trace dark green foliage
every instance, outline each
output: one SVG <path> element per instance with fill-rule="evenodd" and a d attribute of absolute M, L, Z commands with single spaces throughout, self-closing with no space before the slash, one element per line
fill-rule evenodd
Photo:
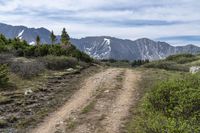
<path fill-rule="evenodd" d="M 197 60 L 196 56 L 191 54 L 178 54 L 176 55 L 172 55 L 166 58 L 167 61 L 171 61 L 175 62 L 179 64 L 183 64 Z"/>
<path fill-rule="evenodd" d="M 0 34 L 0 45 L 5 45 L 9 42 L 8 41 L 5 37 L 4 35 Z"/>
<path fill-rule="evenodd" d="M 36 57 L 45 56 L 49 54 L 49 46 L 47 45 L 43 45 L 36 47 L 34 50 L 34 56 Z"/>
<path fill-rule="evenodd" d="M 200 122 L 199 124 L 200 118 L 200 75 L 195 75 L 185 74 L 181 76 L 173 78 L 163 82 L 163 81 L 154 86 L 151 92 L 145 97 L 142 105 L 140 108 L 140 113 L 136 119 L 137 123 L 135 123 L 135 129 L 142 133 L 158 133 L 162 132 L 177 133 L 196 133 L 200 132 Z"/>
<path fill-rule="evenodd" d="M 144 64 L 149 63 L 149 60 L 147 59 L 145 60 L 136 60 L 131 63 L 132 67 L 144 65 Z"/>
<path fill-rule="evenodd" d="M 181 65 L 171 61 L 160 60 L 162 61 L 157 61 L 151 62 L 147 64 L 144 65 L 144 67 L 149 68 L 156 68 L 163 69 L 167 70 L 180 71 L 188 72 L 189 71 L 189 67 L 185 66 L 186 65 Z"/>
<path fill-rule="evenodd" d="M 117 67 L 126 68 L 131 66 L 131 63 L 127 60 L 122 60 L 108 59 L 104 59 L 100 61 L 107 66 Z"/>
<path fill-rule="evenodd" d="M 0 87 L 3 86 L 7 84 L 9 79 L 8 78 L 8 70 L 6 65 L 0 65 Z"/>
<path fill-rule="evenodd" d="M 56 36 L 55 36 L 53 31 L 52 31 L 50 36 L 51 40 L 51 44 L 53 45 L 54 44 L 56 40 Z"/>
<path fill-rule="evenodd" d="M 40 38 L 37 34 L 36 39 L 36 45 L 39 46 L 40 44 Z"/>
<path fill-rule="evenodd" d="M 64 27 L 61 35 L 61 42 L 63 45 L 67 45 L 69 42 L 70 38 L 68 34 L 69 33 L 67 33 L 65 28 Z"/>
<path fill-rule="evenodd" d="M 42 44 L 44 45 L 39 45 L 40 43 L 40 39 L 38 35 L 37 40 L 37 45 L 35 46 L 27 45 L 29 44 L 25 41 L 22 41 L 18 38 L 16 38 L 12 40 L 11 39 L 7 40 L 3 35 L 0 35 L 0 42 L 2 41 L 4 43 L 0 43 L 0 49 L 0 53 L 5 52 L 13 54 L 16 56 L 25 57 L 38 57 L 50 55 L 59 56 L 68 56 L 77 58 L 79 60 L 83 61 L 88 62 L 88 63 L 93 61 L 88 55 L 80 51 L 74 46 L 69 42 L 68 37 L 65 37 L 65 38 L 68 42 L 67 41 L 68 45 L 58 45 L 60 44 L 54 45 L 48 45 Z"/>
<path fill-rule="evenodd" d="M 100 61 L 105 62 L 114 63 L 118 61 L 114 59 L 113 59 L 104 59 Z"/>

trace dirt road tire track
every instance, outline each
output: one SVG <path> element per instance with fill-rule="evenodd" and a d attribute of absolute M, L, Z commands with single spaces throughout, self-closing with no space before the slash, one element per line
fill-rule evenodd
<path fill-rule="evenodd" d="M 98 73 L 93 76 L 86 79 L 81 88 L 73 95 L 69 101 L 55 112 L 51 114 L 46 118 L 45 118 L 44 122 L 34 129 L 31 130 L 30 133 L 54 133 L 56 130 L 56 125 L 61 122 L 62 122 L 68 118 L 69 118 L 70 114 L 74 112 L 80 112 L 81 109 L 88 103 L 95 93 L 96 89 L 104 82 L 108 82 L 112 79 L 120 72 L 119 69 L 111 68 L 99 73 Z"/>
<path fill-rule="evenodd" d="M 140 74 L 132 70 L 127 69 L 125 73 L 125 77 L 124 77 L 122 89 L 120 90 L 119 94 L 116 99 L 116 100 L 112 105 L 110 112 L 108 112 L 107 116 L 104 122 L 105 128 L 104 126 L 105 132 L 103 133 L 119 133 L 122 126 L 125 118 L 128 116 L 130 107 L 134 104 L 134 99 L 136 98 L 137 84 L 137 83 L 140 79 Z"/>

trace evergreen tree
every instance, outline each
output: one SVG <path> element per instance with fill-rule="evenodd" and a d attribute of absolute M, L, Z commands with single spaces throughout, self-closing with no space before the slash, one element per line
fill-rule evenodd
<path fill-rule="evenodd" d="M 8 41 L 4 35 L 2 34 L 0 34 L 0 45 L 4 45 L 8 43 Z"/>
<path fill-rule="evenodd" d="M 40 44 L 40 38 L 37 34 L 36 41 L 36 45 L 39 46 Z"/>
<path fill-rule="evenodd" d="M 69 42 L 70 38 L 68 34 L 69 33 L 67 33 L 65 28 L 64 27 L 61 35 L 61 42 L 63 45 L 67 45 Z"/>
<path fill-rule="evenodd" d="M 55 36 L 53 31 L 52 31 L 50 36 L 51 40 L 51 44 L 53 45 L 56 41 L 56 36 Z"/>

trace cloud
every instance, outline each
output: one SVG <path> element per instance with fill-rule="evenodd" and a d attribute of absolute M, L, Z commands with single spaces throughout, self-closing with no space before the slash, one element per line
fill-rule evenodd
<path fill-rule="evenodd" d="M 0 22 L 16 25 L 25 25 L 29 27 L 46 27 L 51 30 L 54 30 L 58 35 L 63 27 L 67 28 L 72 37 L 80 37 L 96 35 L 108 35 L 123 38 L 134 39 L 138 37 L 148 37 L 155 39 L 170 36 L 183 36 L 179 38 L 184 44 L 192 42 L 200 44 L 200 41 L 194 41 L 196 38 L 189 38 L 185 36 L 200 35 L 200 17 L 199 10 L 200 4 L 199 0 L 161 0 L 157 1 L 153 0 L 87 0 L 58 0 L 54 1 L 50 0 L 33 0 L 35 1 L 27 0 L 0 0 Z M 173 43 L 175 44 L 177 39 L 173 39 Z"/>

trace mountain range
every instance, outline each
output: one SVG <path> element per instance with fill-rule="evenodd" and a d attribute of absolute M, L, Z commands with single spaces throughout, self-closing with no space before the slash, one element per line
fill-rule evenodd
<path fill-rule="evenodd" d="M 155 60 L 162 59 L 168 56 L 173 54 L 184 53 L 188 53 L 195 54 L 199 53 L 200 49 L 200 47 L 194 46 L 196 45 L 178 46 L 173 46 L 165 42 L 155 41 L 145 38 L 138 39 L 134 41 L 130 40 L 122 39 L 106 36 L 95 36 L 91 37 L 87 37 L 79 39 L 71 39 L 72 44 L 74 44 L 77 48 L 86 53 L 92 57 L 98 59 L 105 59 L 128 60 L 138 60 L 140 59 L 145 60 L 143 59 Z M 23 40 L 26 40 L 30 45 L 34 45 L 36 36 L 39 35 L 41 39 L 41 43 L 48 44 L 50 44 L 50 31 L 44 28 L 30 28 L 23 26 L 14 26 L 1 23 L 0 24 L 0 33 L 5 35 L 8 38 L 13 38 L 17 37 Z M 59 40 L 60 36 L 57 36 L 57 40 Z"/>

